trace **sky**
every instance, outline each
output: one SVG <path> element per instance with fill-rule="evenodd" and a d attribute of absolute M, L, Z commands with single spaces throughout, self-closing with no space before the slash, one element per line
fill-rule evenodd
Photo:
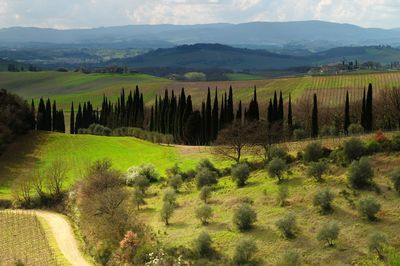
<path fill-rule="evenodd" d="M 74 28 L 91 28 L 105 26 L 112 26 L 138 24 L 200 24 L 221 22 L 236 23 L 259 21 L 283 21 L 320 20 L 344 23 L 349 23 L 365 27 L 394 28 L 400 27 L 400 0 L 0 0 L 0 28 L 18 26 L 42 27 L 63 29 Z"/>

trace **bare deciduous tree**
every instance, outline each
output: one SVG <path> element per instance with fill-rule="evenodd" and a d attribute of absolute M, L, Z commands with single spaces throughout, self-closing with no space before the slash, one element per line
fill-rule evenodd
<path fill-rule="evenodd" d="M 65 162 L 61 160 L 54 160 L 50 166 L 47 170 L 47 185 L 50 192 L 53 196 L 57 197 L 61 197 L 62 193 L 63 185 L 67 177 L 68 168 Z"/>

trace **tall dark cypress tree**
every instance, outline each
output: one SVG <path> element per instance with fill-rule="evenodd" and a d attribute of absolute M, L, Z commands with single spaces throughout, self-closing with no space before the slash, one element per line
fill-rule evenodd
<path fill-rule="evenodd" d="M 225 124 L 225 118 L 226 116 L 224 102 L 225 104 L 225 101 L 222 95 L 221 98 L 221 103 L 220 114 L 220 118 L 219 122 L 220 130 L 224 128 Z"/>
<path fill-rule="evenodd" d="M 236 121 L 240 123 L 241 125 L 243 117 L 242 108 L 242 102 L 240 99 L 238 109 L 236 115 Z"/>
<path fill-rule="evenodd" d="M 47 131 L 51 131 L 52 129 L 52 117 L 51 112 L 52 114 L 50 99 L 47 99 L 46 103 L 45 120 L 46 126 L 45 130 Z"/>
<path fill-rule="evenodd" d="M 74 109 L 74 105 L 73 101 L 71 105 L 70 120 L 70 134 L 75 134 L 75 120 Z"/>
<path fill-rule="evenodd" d="M 83 121 L 83 117 L 81 105 L 79 102 L 78 110 L 76 118 L 75 127 L 75 134 L 77 134 L 79 129 L 83 128 L 82 121 L 83 123 L 82 119 Z"/>
<path fill-rule="evenodd" d="M 152 106 L 151 109 L 150 123 L 149 128 L 150 131 L 154 131 L 154 106 Z"/>
<path fill-rule="evenodd" d="M 36 129 L 36 114 L 35 114 L 36 112 L 34 102 L 32 98 L 31 105 L 31 129 L 34 130 Z"/>
<path fill-rule="evenodd" d="M 226 110 L 227 116 L 227 120 L 226 122 L 230 124 L 231 123 L 233 122 L 235 116 L 234 116 L 233 99 L 233 93 L 232 86 L 230 86 L 229 91 L 228 101 L 227 103 Z"/>
<path fill-rule="evenodd" d="M 193 112 L 193 109 L 191 97 L 190 95 L 187 97 L 185 110 L 183 115 L 183 119 L 182 124 L 184 129 L 186 125 L 186 124 L 188 120 L 188 119 Z"/>
<path fill-rule="evenodd" d="M 216 87 L 215 94 L 213 107 L 212 114 L 212 140 L 216 140 L 217 136 L 218 136 L 219 124 L 219 112 L 218 95 L 218 91 Z"/>
<path fill-rule="evenodd" d="M 364 89 L 362 103 L 361 120 L 361 124 L 365 131 L 366 129 L 366 96 L 365 87 Z"/>
<path fill-rule="evenodd" d="M 272 99 L 270 99 L 267 111 L 267 117 L 268 125 L 271 126 L 274 122 L 274 113 Z"/>
<path fill-rule="evenodd" d="M 278 107 L 278 120 L 281 122 L 283 122 L 284 118 L 284 107 L 282 92 L 280 92 L 279 102 Z"/>
<path fill-rule="evenodd" d="M 275 122 L 279 120 L 278 107 L 278 102 L 277 95 L 276 91 L 274 92 L 273 105 L 272 121 Z"/>
<path fill-rule="evenodd" d="M 313 104 L 312 117 L 312 130 L 311 134 L 313 138 L 317 138 L 318 136 L 319 131 L 318 118 L 318 109 L 317 96 L 318 95 L 314 94 Z"/>
<path fill-rule="evenodd" d="M 58 116 L 57 121 L 58 121 L 57 124 L 58 124 L 57 127 L 57 131 L 63 133 L 65 133 L 65 121 L 64 114 L 63 110 L 59 110 L 61 111 L 58 111 L 57 118 Z"/>
<path fill-rule="evenodd" d="M 201 110 L 201 119 L 200 128 L 201 134 L 199 144 L 201 144 L 203 145 L 209 141 L 206 138 L 207 133 L 206 120 L 206 104 L 203 100 Z"/>
<path fill-rule="evenodd" d="M 208 88 L 207 98 L 206 102 L 205 111 L 205 142 L 207 143 L 211 141 L 213 133 L 212 132 L 212 116 L 211 99 L 211 95 L 210 88 Z"/>
<path fill-rule="evenodd" d="M 58 122 L 59 116 L 57 112 L 56 102 L 54 99 L 53 103 L 52 112 L 52 131 L 58 131 L 59 129 L 59 120 Z"/>
<path fill-rule="evenodd" d="M 288 112 L 288 127 L 290 132 L 293 128 L 293 120 L 292 107 L 291 98 L 291 94 L 289 94 Z"/>
<path fill-rule="evenodd" d="M 254 111 L 254 119 L 257 121 L 259 121 L 259 107 L 257 97 L 257 90 L 255 85 L 254 90 L 254 95 L 253 99 L 254 101 L 254 105 L 253 109 L 254 107 L 253 113 Z"/>
<path fill-rule="evenodd" d="M 46 130 L 46 109 L 45 104 L 43 98 L 40 98 L 37 115 L 37 130 Z"/>
<path fill-rule="evenodd" d="M 347 136 L 348 134 L 348 128 L 351 122 L 350 121 L 350 111 L 349 98 L 349 94 L 347 90 L 346 95 L 345 106 L 344 123 L 344 132 Z"/>
<path fill-rule="evenodd" d="M 366 101 L 366 108 L 365 106 L 366 113 L 365 118 L 366 116 L 366 121 L 365 119 L 366 125 L 366 129 L 369 133 L 370 132 L 373 130 L 373 99 L 372 84 L 370 83 L 368 87 L 368 89 Z"/>

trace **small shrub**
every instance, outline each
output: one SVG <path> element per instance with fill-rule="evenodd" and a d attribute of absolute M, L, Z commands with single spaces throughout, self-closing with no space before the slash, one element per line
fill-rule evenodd
<path fill-rule="evenodd" d="M 278 264 L 278 266 L 300 266 L 301 264 L 301 256 L 299 252 L 295 250 L 288 250 L 283 253 L 281 260 Z"/>
<path fill-rule="evenodd" d="M 268 163 L 267 167 L 267 171 L 270 177 L 275 178 L 277 178 L 279 183 L 282 179 L 282 175 L 284 171 L 286 168 L 286 164 L 282 159 L 278 158 L 274 158 Z"/>
<path fill-rule="evenodd" d="M 370 186 L 372 183 L 372 179 L 374 175 L 374 173 L 368 158 L 364 157 L 358 161 L 354 161 L 351 165 L 350 167 L 348 179 L 352 187 L 357 188 L 364 188 Z"/>
<path fill-rule="evenodd" d="M 197 188 L 200 189 L 205 186 L 210 186 L 217 183 L 218 182 L 217 179 L 218 176 L 216 172 L 212 171 L 207 168 L 202 168 L 197 172 L 196 176 L 196 180 Z"/>
<path fill-rule="evenodd" d="M 181 187 L 183 183 L 182 176 L 180 174 L 176 174 L 172 176 L 171 176 L 168 181 L 169 186 L 170 186 L 176 191 L 178 191 L 180 187 Z"/>
<path fill-rule="evenodd" d="M 364 127 L 363 129 L 362 125 L 358 124 L 350 124 L 348 128 L 348 131 L 349 135 L 359 135 L 363 133 L 364 131 Z"/>
<path fill-rule="evenodd" d="M 164 203 L 168 202 L 170 204 L 174 206 L 176 206 L 176 195 L 175 190 L 171 189 L 166 189 L 168 190 L 165 190 L 163 195 L 163 199 L 162 199 Z"/>
<path fill-rule="evenodd" d="M 400 133 L 398 133 L 393 135 L 391 141 L 390 140 L 391 144 L 391 150 L 396 151 L 400 151 Z"/>
<path fill-rule="evenodd" d="M 303 160 L 306 162 L 316 162 L 320 160 L 324 156 L 324 152 L 323 148 L 320 143 L 316 142 L 314 142 L 307 145 L 304 150 L 303 156 Z"/>
<path fill-rule="evenodd" d="M 240 231 L 245 231 L 251 229 L 253 225 L 257 218 L 257 214 L 256 213 L 251 207 L 249 204 L 243 203 L 235 211 L 233 217 L 233 223 L 237 226 Z"/>
<path fill-rule="evenodd" d="M 367 154 L 371 154 L 371 155 L 380 151 L 381 149 L 381 145 L 378 141 L 374 140 L 370 140 L 372 141 L 368 141 L 365 145 L 366 152 Z"/>
<path fill-rule="evenodd" d="M 332 221 L 322 226 L 318 234 L 317 239 L 320 241 L 325 241 L 329 246 L 333 246 L 335 241 L 338 239 L 340 229 L 338 224 L 336 221 Z"/>
<path fill-rule="evenodd" d="M 278 189 L 277 201 L 280 207 L 281 205 L 281 207 L 285 206 L 287 197 L 289 196 L 288 186 L 281 185 Z"/>
<path fill-rule="evenodd" d="M 212 191 L 211 187 L 207 186 L 203 186 L 200 191 L 199 196 L 200 199 L 204 201 L 204 203 L 207 203 L 207 200 L 211 197 Z"/>
<path fill-rule="evenodd" d="M 283 235 L 285 237 L 289 239 L 295 237 L 296 223 L 296 216 L 292 213 L 288 213 L 277 221 L 276 224 L 276 225 L 278 229 Z"/>
<path fill-rule="evenodd" d="M 212 242 L 212 240 L 209 234 L 205 232 L 201 232 L 198 237 L 195 241 L 194 245 L 196 254 L 200 257 L 206 257 L 211 256 L 209 255 L 213 253 Z"/>
<path fill-rule="evenodd" d="M 376 252 L 379 257 L 379 258 L 383 259 L 384 256 L 383 255 L 385 249 L 388 243 L 386 235 L 380 232 L 376 232 L 378 231 L 374 232 L 369 235 L 368 242 L 369 250 L 372 252 Z"/>
<path fill-rule="evenodd" d="M 249 167 L 247 163 L 240 163 L 232 168 L 231 173 L 232 179 L 236 182 L 237 186 L 237 187 L 241 187 L 245 186 L 246 182 L 249 177 L 250 173 L 250 171 Z"/>
<path fill-rule="evenodd" d="M 250 265 L 254 264 L 253 261 L 254 254 L 257 252 L 257 247 L 255 241 L 249 238 L 245 238 L 240 240 L 239 240 L 235 248 L 233 259 L 233 264 L 239 266 Z"/>
<path fill-rule="evenodd" d="M 385 142 L 387 139 L 383 131 L 381 130 L 377 130 L 379 131 L 376 131 L 374 136 L 374 140 L 378 142 Z"/>
<path fill-rule="evenodd" d="M 375 198 L 371 197 L 363 199 L 361 199 L 358 204 L 358 208 L 359 212 L 362 216 L 364 216 L 369 220 L 371 221 L 376 220 L 376 214 L 380 211 L 381 207 L 381 205 Z"/>
<path fill-rule="evenodd" d="M 320 191 L 315 194 L 313 201 L 313 205 L 320 208 L 322 213 L 328 213 L 332 211 L 332 202 L 334 198 L 334 193 L 328 188 L 325 189 Z"/>
<path fill-rule="evenodd" d="M 320 160 L 322 161 L 315 162 L 311 162 L 307 170 L 307 176 L 315 178 L 318 182 L 322 181 L 322 177 L 325 172 L 326 172 L 328 168 L 328 164 L 326 161 Z"/>
<path fill-rule="evenodd" d="M 218 176 L 219 172 L 218 170 L 213 164 L 210 160 L 206 159 L 201 159 L 197 165 L 196 170 L 198 172 L 202 169 L 207 169 L 213 172 L 217 173 Z"/>
<path fill-rule="evenodd" d="M 207 225 L 209 221 L 212 217 L 213 215 L 213 211 L 211 207 L 209 205 L 205 204 L 197 208 L 195 212 L 196 218 L 200 220 L 202 224 L 203 225 Z"/>
<path fill-rule="evenodd" d="M 288 154 L 287 150 L 281 147 L 277 146 L 272 146 L 269 151 L 269 160 L 276 158 L 279 158 L 285 161 L 286 161 L 289 155 Z"/>
<path fill-rule="evenodd" d="M 171 218 L 175 208 L 175 206 L 171 204 L 171 203 L 167 201 L 168 202 L 164 202 L 164 203 L 161 210 L 160 215 L 163 222 L 164 220 L 165 225 L 169 225 L 169 219 Z"/>
<path fill-rule="evenodd" d="M 391 179 L 395 189 L 398 192 L 400 192 L 400 168 L 398 168 L 394 170 L 391 174 Z"/>
<path fill-rule="evenodd" d="M 363 143 L 360 139 L 356 138 L 352 138 L 349 140 L 344 142 L 343 147 L 343 151 L 347 162 L 351 162 L 360 158 L 366 154 L 366 150 Z"/>

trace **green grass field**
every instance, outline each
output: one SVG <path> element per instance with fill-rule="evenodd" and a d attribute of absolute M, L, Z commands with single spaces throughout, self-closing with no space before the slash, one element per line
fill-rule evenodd
<path fill-rule="evenodd" d="M 118 96 L 122 88 L 128 91 L 134 89 L 138 84 L 144 94 L 144 100 L 148 105 L 153 104 L 155 95 L 162 95 L 166 88 L 179 92 L 184 86 L 187 94 L 191 94 L 195 105 L 199 105 L 205 99 L 208 86 L 213 89 L 218 87 L 222 93 L 227 90 L 231 84 L 234 90 L 234 98 L 237 103 L 240 99 L 246 103 L 252 98 L 253 86 L 257 86 L 260 105 L 264 106 L 275 90 L 283 92 L 285 99 L 290 92 L 294 98 L 310 95 L 315 92 L 327 95 L 333 99 L 340 98 L 345 91 L 349 89 L 351 98 L 358 99 L 364 87 L 371 83 L 378 89 L 382 89 L 394 87 L 400 87 L 400 72 L 394 72 L 359 74 L 334 75 L 330 76 L 314 76 L 292 77 L 269 79 L 261 79 L 257 76 L 237 74 L 230 75 L 231 81 L 211 81 L 185 82 L 168 80 L 143 74 L 94 74 L 51 72 L 0 72 L 0 87 L 16 93 L 29 100 L 47 96 L 57 100 L 58 106 L 68 112 L 72 101 L 76 102 L 91 101 L 97 108 L 101 103 L 103 93 L 113 100 Z"/>
<path fill-rule="evenodd" d="M 42 223 L 34 214 L 22 213 L 11 211 L 0 211 L 0 265 L 7 266 L 16 265 L 17 260 L 25 264 L 23 265 L 69 265 L 54 243 L 50 242 L 48 237 L 49 235 Z"/>
<path fill-rule="evenodd" d="M 111 159 L 114 168 L 125 172 L 129 167 L 146 163 L 153 163 L 156 167 L 160 174 L 164 175 L 166 169 L 172 167 L 176 162 L 184 169 L 193 168 L 202 155 L 209 156 L 207 152 L 200 151 L 200 157 L 197 148 L 173 147 L 163 146 L 128 137 L 103 137 L 87 135 L 75 135 L 51 133 L 32 133 L 19 139 L 9 146 L 0 158 L 0 199 L 10 199 L 12 192 L 12 186 L 16 179 L 30 176 L 36 171 L 43 171 L 55 160 L 60 160 L 64 161 L 69 169 L 66 186 L 70 185 L 85 174 L 88 166 L 94 161 L 102 159 Z"/>

